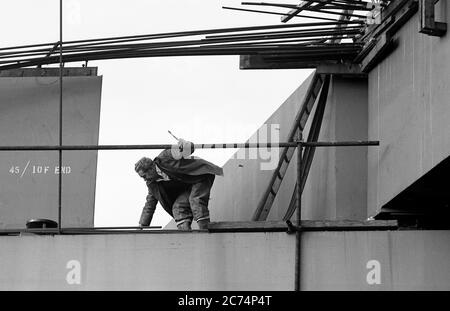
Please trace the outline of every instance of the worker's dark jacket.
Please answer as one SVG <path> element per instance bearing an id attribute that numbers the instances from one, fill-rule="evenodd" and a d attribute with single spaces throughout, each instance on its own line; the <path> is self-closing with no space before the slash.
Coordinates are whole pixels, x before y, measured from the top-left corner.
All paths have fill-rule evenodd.
<path id="1" fill-rule="evenodd" d="M 223 169 L 203 159 L 194 157 L 182 158 L 178 160 L 173 158 L 172 154 L 170 149 L 166 149 L 157 156 L 153 161 L 160 169 L 163 172 L 169 176 L 171 180 L 180 181 L 187 184 L 193 184 L 198 182 L 210 174 L 223 176 Z M 139 223 L 147 227 L 151 221 L 158 202 L 159 201 L 165 211 L 173 217 L 172 209 L 173 199 L 171 199 L 160 182 L 145 180 L 148 188 L 148 194 L 146 199 L 146 203 L 143 209 Z"/>

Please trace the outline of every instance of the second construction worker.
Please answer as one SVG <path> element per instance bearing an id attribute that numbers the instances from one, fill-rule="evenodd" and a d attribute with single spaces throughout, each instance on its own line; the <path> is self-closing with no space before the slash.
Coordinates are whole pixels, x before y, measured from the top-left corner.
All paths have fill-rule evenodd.
<path id="1" fill-rule="evenodd" d="M 194 151 L 194 144 L 179 138 L 178 145 L 171 149 L 166 149 L 152 160 L 146 157 L 141 158 L 135 165 L 135 170 L 145 181 L 148 188 L 148 194 L 142 212 L 139 223 L 140 226 L 149 226 L 156 208 L 158 201 L 166 212 L 172 216 L 176 222 L 178 229 L 187 231 L 191 231 L 191 224 L 194 219 L 197 222 L 199 229 L 207 229 L 210 218 L 208 207 L 210 192 L 212 186 L 216 175 L 223 176 L 223 169 L 203 159 L 191 156 Z"/>

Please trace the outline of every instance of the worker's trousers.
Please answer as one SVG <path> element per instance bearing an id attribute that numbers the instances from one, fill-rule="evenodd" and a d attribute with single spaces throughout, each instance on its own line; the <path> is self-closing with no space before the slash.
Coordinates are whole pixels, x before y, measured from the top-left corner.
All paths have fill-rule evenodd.
<path id="1" fill-rule="evenodd" d="M 173 201 L 172 209 L 173 215 L 177 225 L 187 221 L 209 219 L 209 211 L 208 206 L 211 188 L 215 179 L 215 175 L 210 174 L 206 174 L 202 180 L 193 184 L 184 183 L 179 181 L 173 181 L 161 182 L 161 184 L 168 195 Z"/>

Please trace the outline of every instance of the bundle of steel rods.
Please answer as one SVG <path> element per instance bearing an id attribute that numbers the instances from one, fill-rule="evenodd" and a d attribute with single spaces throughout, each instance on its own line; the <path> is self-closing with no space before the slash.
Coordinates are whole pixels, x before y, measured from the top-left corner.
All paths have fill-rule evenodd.
<path id="1" fill-rule="evenodd" d="M 245 6 L 269 7 L 277 9 L 292 9 L 288 12 L 276 12 L 272 11 L 248 9 L 231 7 L 223 7 L 224 9 L 265 14 L 280 15 L 282 22 L 286 22 L 295 17 L 307 18 L 321 20 L 337 21 L 336 17 L 344 17 L 366 19 L 367 14 L 364 15 L 365 12 L 370 11 L 378 4 L 381 6 L 386 6 L 390 1 L 381 0 L 376 2 L 371 0 L 366 1 L 360 0 L 306 0 L 304 1 L 300 1 L 300 4 L 269 3 L 265 2 L 242 2 L 241 4 Z M 362 13 L 356 13 L 353 11 L 359 11 Z M 303 12 L 305 14 L 299 14 Z"/>
<path id="2" fill-rule="evenodd" d="M 57 42 L 0 48 L 0 70 L 46 65 L 59 63 L 59 53 L 62 48 L 62 63 L 84 61 L 125 58 L 210 55 L 261 55 L 265 57 L 289 57 L 304 60 L 312 58 L 322 60 L 339 60 L 352 59 L 361 51 L 363 44 L 355 40 L 364 33 L 364 23 L 358 20 L 353 21 L 340 20 L 321 22 L 259 26 L 164 33 L 119 37 L 90 39 L 61 42 Z M 336 38 L 347 39 L 345 43 L 335 43 Z"/>

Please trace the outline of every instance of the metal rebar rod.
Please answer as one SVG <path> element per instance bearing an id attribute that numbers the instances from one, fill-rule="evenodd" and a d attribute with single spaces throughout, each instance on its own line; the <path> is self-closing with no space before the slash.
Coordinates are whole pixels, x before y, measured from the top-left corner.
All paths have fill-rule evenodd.
<path id="1" fill-rule="evenodd" d="M 88 60 L 96 60 L 120 58 L 157 57 L 182 56 L 209 55 L 230 55 L 255 54 L 259 52 L 270 53 L 278 53 L 283 52 L 284 47 L 279 47 L 268 49 L 263 47 L 247 46 L 231 49 L 226 49 L 219 46 L 201 47 L 196 46 L 188 48 L 182 47 L 160 49 L 140 50 L 126 50 L 101 52 L 79 53 L 64 55 L 63 62 L 72 62 Z M 0 67 L 2 69 L 11 69 L 20 67 L 31 66 L 42 64 L 50 64 L 59 62 L 56 57 L 49 57 L 47 58 L 38 58 L 23 60 L 21 64 L 14 64 L 4 65 Z M 359 44 L 349 43 L 346 45 L 341 43 L 337 48 L 343 49 L 347 47 L 354 48 L 357 54 L 363 47 Z M 296 51 L 301 52 L 300 48 L 307 52 L 309 47 L 299 47 Z M 335 53 L 327 47 L 323 50 L 329 54 Z M 352 34 L 352 31 L 340 31 L 339 34 Z M 283 38 L 292 38 L 293 36 L 284 35 Z M 12 61 L 4 61 L 0 63 L 12 63 Z M 310 48 L 317 49 L 318 47 L 311 46 Z"/>
<path id="2" fill-rule="evenodd" d="M 188 50 L 192 52 L 196 51 L 205 53 L 209 51 L 218 53 L 223 52 L 238 53 L 239 51 L 273 53 L 291 51 L 299 52 L 303 51 L 306 52 L 311 49 L 322 49 L 326 52 L 330 52 L 334 49 L 338 49 L 342 50 L 353 49 L 359 52 L 363 46 L 361 43 L 346 43 L 338 44 L 330 42 L 321 42 L 319 38 L 297 38 L 286 41 L 284 37 L 279 40 L 273 40 L 273 39 L 261 41 L 257 40 L 250 42 L 219 43 L 215 44 L 201 45 Z M 156 53 L 160 54 L 170 50 L 155 50 L 118 51 L 117 56 L 136 55 L 153 55 Z M 346 34 L 339 36 L 328 36 L 325 38 L 333 38 L 337 37 L 348 38 L 354 38 L 354 36 Z M 171 49 L 170 52 L 185 51 L 188 49 Z"/>
<path id="3" fill-rule="evenodd" d="M 367 7 L 369 3 L 371 7 L 372 6 L 371 2 L 354 1 L 348 2 L 349 1 L 345 1 L 331 0 L 333 1 L 327 0 L 314 0 L 314 2 L 319 3 L 321 3 L 327 5 L 331 5 L 338 6 L 342 9 L 345 8 L 352 7 L 356 10 L 362 10 L 366 11 L 371 9 Z"/>
<path id="4" fill-rule="evenodd" d="M 271 32 L 248 34 L 239 34 L 239 36 L 222 36 L 208 37 L 205 39 L 189 41 L 162 42 L 154 43 L 127 44 L 119 45 L 108 45 L 84 47 L 67 47 L 63 49 L 64 55 L 78 55 L 82 52 L 88 52 L 92 53 L 113 51 L 118 52 L 137 51 L 153 49 L 159 49 L 169 47 L 200 45 L 202 46 L 207 45 L 211 46 L 221 44 L 221 46 L 226 46 L 221 43 L 234 43 L 243 45 L 248 44 L 258 43 L 263 40 L 265 41 L 260 43 L 271 42 L 267 40 L 290 38 L 296 38 L 334 36 L 337 34 L 350 36 L 361 34 L 364 30 L 360 27 L 354 26 L 345 28 L 345 32 L 334 30 L 337 28 L 330 28 L 312 29 L 308 32 L 299 32 L 298 30 L 281 32 Z M 12 59 L 22 57 L 21 61 L 38 60 L 44 60 L 49 58 L 53 53 L 35 52 L 31 53 L 0 55 L 0 59 L 9 59 L 0 63 L 8 63 L 16 60 Z M 33 58 L 22 59 L 27 56 L 41 56 Z M 240 43 L 245 40 L 248 43 Z"/>
<path id="5" fill-rule="evenodd" d="M 296 46 L 280 45 L 275 46 L 271 45 L 268 46 L 251 44 L 247 46 L 219 46 L 207 47 L 181 48 L 161 50 L 139 51 L 123 51 L 115 53 L 96 53 L 84 55 L 79 54 L 67 55 L 63 56 L 63 63 L 82 61 L 87 61 L 113 59 L 142 58 L 157 57 L 184 56 L 192 56 L 237 55 L 248 54 L 246 55 L 267 54 L 273 55 L 280 54 L 291 54 L 301 56 L 321 56 L 322 59 L 327 59 L 336 55 L 336 53 L 350 54 L 346 58 L 355 58 L 362 48 L 358 44 L 347 46 L 342 46 L 331 48 L 325 45 L 321 44 L 300 45 Z M 0 70 L 3 70 L 34 66 L 42 64 L 52 64 L 60 62 L 53 58 L 39 58 L 37 59 L 31 59 L 21 63 L 17 63 L 13 61 L 1 62 Z"/>
<path id="6" fill-rule="evenodd" d="M 180 51 L 186 53 L 193 50 L 201 50 L 205 52 L 208 48 L 215 49 L 220 52 L 219 48 L 228 47 L 252 48 L 252 45 L 258 44 L 260 45 L 273 43 L 267 39 L 273 40 L 278 38 L 278 36 L 271 38 L 243 38 L 235 41 L 243 41 L 229 43 L 200 41 L 196 42 L 190 42 L 180 46 L 168 43 L 152 46 L 141 46 L 125 48 L 118 47 L 92 48 L 86 48 L 75 50 L 67 50 L 64 57 L 64 62 L 76 61 L 72 58 L 93 59 L 98 59 L 111 57 L 122 58 L 134 54 L 143 56 L 148 55 L 149 57 L 153 54 L 158 53 L 165 57 L 164 52 L 171 53 L 171 51 Z M 54 57 L 41 56 L 32 58 L 20 59 L 20 61 L 25 62 L 29 65 L 33 62 L 39 65 L 60 62 Z M 33 56 L 42 55 L 42 53 L 31 53 L 18 56 L 0 56 L 0 59 L 7 59 L 0 62 L 0 64 L 8 64 L 18 62 L 13 58 L 28 56 Z M 317 37 L 330 36 L 334 36 L 334 32 L 322 35 L 318 34 L 304 35 L 298 36 L 294 34 L 290 35 L 280 36 L 279 39 Z M 341 36 L 346 36 L 352 38 L 359 33 L 358 31 L 352 32 L 341 33 Z M 362 48 L 362 44 L 358 43 L 349 43 L 353 47 Z M 271 46 L 274 48 L 281 48 L 284 46 Z M 197 45 L 194 47 L 185 48 L 189 45 Z M 232 50 L 233 53 L 239 53 L 239 50 Z M 313 38 L 307 39 L 312 40 Z"/>
<path id="7" fill-rule="evenodd" d="M 139 43 L 131 44 L 109 44 L 111 45 L 100 44 L 77 46 L 70 46 L 65 49 L 65 51 L 91 50 L 96 48 L 101 49 L 106 49 L 111 48 L 115 49 L 120 48 L 145 48 L 156 47 L 189 45 L 198 43 L 215 42 L 218 38 L 222 42 L 226 42 L 233 41 L 237 38 L 244 37 L 249 38 L 253 36 L 271 35 L 272 36 L 282 35 L 291 33 L 300 34 L 315 34 L 320 35 L 319 31 L 336 30 L 336 27 L 323 27 L 321 28 L 301 29 L 277 31 L 255 32 L 242 32 L 235 34 L 217 35 L 207 36 L 203 39 L 194 40 L 172 41 Z M 355 26 L 346 27 L 347 30 L 356 30 L 363 31 L 363 27 L 354 25 Z M 331 25 L 336 26 L 336 24 Z"/>
<path id="8" fill-rule="evenodd" d="M 271 38 L 278 39 L 288 35 L 288 37 L 299 37 L 318 36 L 342 34 L 360 34 L 364 32 L 361 26 L 352 26 L 350 27 L 346 27 L 344 33 L 341 32 L 344 30 L 338 30 L 334 27 L 316 28 L 305 30 L 297 30 L 264 32 L 235 34 L 231 35 L 210 36 L 206 36 L 205 39 L 195 40 L 174 41 L 141 43 L 137 44 L 105 45 L 99 46 L 95 45 L 87 47 L 69 47 L 63 50 L 66 53 L 71 52 L 88 51 L 118 49 L 122 49 L 125 51 L 128 49 L 145 49 L 184 46 L 195 45 L 200 44 L 204 45 L 209 44 L 226 43 L 240 41 L 265 40 Z"/>
<path id="9" fill-rule="evenodd" d="M 268 3 L 260 3 L 242 2 L 242 5 L 249 5 L 268 6 L 281 7 L 293 9 L 296 11 L 287 15 L 290 17 L 294 17 L 302 11 L 307 11 L 318 12 L 326 14 L 330 14 L 344 16 L 348 16 L 360 18 L 365 18 L 367 17 L 362 15 L 356 14 L 351 14 L 343 12 L 330 11 L 326 9 L 346 9 L 348 6 L 328 7 L 320 7 L 318 8 L 314 6 L 304 5 L 301 7 L 297 5 L 280 4 Z M 331 2 L 325 2 L 325 5 Z"/>
<path id="10" fill-rule="evenodd" d="M 139 40 L 149 40 L 157 38 L 167 38 L 179 36 L 184 36 L 200 34 L 204 34 L 225 33 L 245 31 L 255 30 L 255 31 L 271 29 L 279 29 L 291 27 L 313 27 L 339 24 L 342 22 L 337 22 L 328 22 L 310 23 L 286 25 L 279 25 L 261 26 L 219 29 L 201 31 L 172 33 L 163 34 L 138 36 L 140 38 L 131 37 L 131 39 L 125 39 L 117 41 L 110 41 L 115 38 L 101 38 L 91 42 L 95 42 L 97 43 L 70 45 L 74 42 L 88 41 L 89 40 L 84 40 L 63 42 L 65 47 L 64 47 L 63 52 L 70 51 L 76 49 L 91 49 L 104 44 L 111 44 L 117 42 L 129 42 Z M 43 56 L 45 57 L 28 59 L 12 59 L 0 63 L 12 63 L 16 65 L 9 68 L 3 67 L 2 69 L 20 68 L 26 66 L 41 65 L 48 54 L 48 48 L 43 49 L 36 49 L 16 51 L 12 51 L 8 53 L 1 53 L 3 59 L 6 58 L 17 58 L 20 56 L 33 56 L 47 54 Z M 18 47 L 4 48 L 0 50 L 15 49 L 22 49 L 29 46 Z M 50 45 L 55 46 L 54 42 L 50 44 L 30 45 L 31 46 L 46 46 Z M 31 60 L 35 62 L 40 60 L 40 62 L 34 63 L 23 63 Z M 354 22 L 345 21 L 346 24 L 359 24 Z M 54 59 L 53 61 L 44 63 L 55 63 Z M 117 47 L 111 47 L 115 49 Z"/>
<path id="11" fill-rule="evenodd" d="M 300 32 L 304 33 L 313 31 L 324 30 L 335 30 L 337 25 L 340 25 L 340 23 L 331 23 L 327 25 L 318 24 L 320 25 L 314 25 L 314 28 L 301 29 L 287 30 L 279 30 L 251 32 L 243 32 L 228 34 L 208 35 L 204 37 L 207 39 L 224 38 L 228 38 L 233 39 L 231 38 L 242 36 L 248 36 L 266 34 L 272 34 L 279 33 L 281 34 L 285 33 Z M 364 27 L 358 23 L 350 23 L 345 25 L 347 26 L 346 29 L 363 29 Z"/>
<path id="12" fill-rule="evenodd" d="M 337 3 L 353 5 L 372 5 L 371 1 L 367 1 L 355 0 L 332 0 L 329 2 Z M 313 1 L 317 1 L 319 0 L 315 0 Z"/>
<path id="13" fill-rule="evenodd" d="M 230 7 L 223 6 L 222 8 L 224 9 L 240 11 L 250 12 L 267 14 L 276 15 L 286 16 L 286 14 L 285 13 L 269 12 L 270 11 L 254 10 L 246 9 Z M 298 17 L 314 19 L 322 20 L 326 20 L 336 22 L 338 22 L 338 20 L 330 18 L 321 17 L 304 15 L 292 15 L 292 17 Z"/>
<path id="14" fill-rule="evenodd" d="M 221 44 L 220 47 L 234 46 L 238 47 L 239 46 L 246 46 L 255 45 L 268 47 L 272 47 L 273 44 L 280 44 L 282 45 L 286 43 L 294 44 L 294 46 L 305 45 L 310 45 L 312 44 L 317 45 L 321 44 L 328 45 L 328 43 L 321 41 L 324 39 L 313 38 L 299 38 L 295 39 L 287 39 L 273 40 L 273 39 L 265 41 L 259 41 L 239 43 Z M 349 39 L 356 38 L 355 36 L 347 35 L 343 35 L 341 36 L 331 36 L 324 38 L 332 39 L 336 38 Z"/>
<path id="15" fill-rule="evenodd" d="M 123 150 L 156 149 L 160 150 L 165 149 L 178 148 L 178 145 L 166 144 L 150 144 L 146 145 L 141 145 L 60 145 L 53 146 L 51 145 L 23 146 L 0 146 L 0 151 L 41 151 L 64 150 L 68 151 L 81 150 Z M 248 148 L 273 148 L 296 147 L 299 142 L 292 142 L 268 143 L 234 143 L 212 144 L 194 144 L 194 149 L 225 149 Z M 319 141 L 317 142 L 301 142 L 302 146 L 328 147 L 351 146 L 378 146 L 380 141 L 341 141 L 329 142 Z"/>
<path id="16" fill-rule="evenodd" d="M 39 47 L 49 46 L 50 47 L 54 45 L 56 43 L 43 43 L 41 44 L 36 44 L 28 45 L 18 46 L 6 47 L 0 48 L 0 51 L 7 50 L 22 49 L 26 48 Z M 50 48 L 46 48 L 47 51 Z"/>
<path id="17" fill-rule="evenodd" d="M 215 50 L 220 53 L 221 48 L 228 47 L 232 52 L 237 53 L 243 49 L 255 49 L 254 44 L 269 44 L 273 42 L 272 40 L 286 39 L 305 40 L 312 40 L 330 36 L 334 36 L 338 35 L 352 37 L 361 33 L 358 29 L 347 29 L 346 30 L 319 32 L 315 33 L 272 35 L 266 35 L 250 37 L 240 37 L 235 40 L 217 40 L 197 41 L 178 43 L 162 43 L 153 45 L 137 46 L 135 47 L 131 46 L 121 49 L 114 47 L 102 48 L 98 51 L 85 50 L 87 53 L 82 50 L 69 51 L 66 55 L 65 60 L 70 60 L 71 57 L 81 57 L 92 58 L 96 56 L 120 56 L 145 54 L 150 55 L 153 53 L 161 53 L 180 52 L 187 53 L 190 51 L 204 51 Z M 326 47 L 345 48 L 351 47 L 361 49 L 363 48 L 363 43 L 343 43 L 339 44 L 333 43 L 323 43 Z M 281 51 L 288 46 L 268 46 L 277 48 Z M 258 50 L 266 51 L 266 49 L 259 47 Z M 43 61 L 48 60 L 48 58 L 39 58 Z M 292 44 L 291 47 L 298 47 L 298 45 Z M 38 57 L 33 60 L 39 60 Z M 230 48 L 235 47 L 235 49 Z"/>
<path id="18" fill-rule="evenodd" d="M 343 24 L 350 25 L 360 24 L 353 21 L 335 21 L 331 22 L 311 23 L 289 25 L 280 25 L 248 27 L 221 29 L 192 32 L 184 32 L 153 35 L 138 36 L 139 38 L 124 39 L 119 41 L 110 41 L 115 38 L 101 38 L 91 42 L 98 42 L 96 43 L 74 45 L 64 42 L 63 54 L 64 52 L 63 62 L 86 60 L 94 60 L 118 58 L 162 56 L 205 55 L 209 55 L 207 50 L 202 50 L 203 54 L 199 53 L 198 47 L 196 47 L 195 53 L 190 50 L 183 54 L 184 48 L 176 51 L 160 49 L 163 47 L 193 45 L 198 43 L 207 44 L 215 44 L 216 42 L 207 39 L 218 39 L 213 36 L 202 40 L 196 40 L 172 42 L 162 42 L 146 43 L 134 45 L 110 45 L 115 42 L 124 42 L 138 40 L 149 40 L 157 38 L 164 38 L 202 34 L 227 33 L 234 32 L 229 37 L 223 36 L 224 42 L 232 42 L 238 38 L 232 38 L 240 35 L 242 41 L 248 41 L 251 35 L 253 39 L 262 40 L 266 38 L 257 33 L 253 34 L 245 33 L 243 34 L 235 33 L 244 31 L 255 30 L 280 29 L 290 27 L 300 27 L 311 26 L 311 27 Z M 49 64 L 59 62 L 55 57 L 46 57 L 48 54 L 41 57 L 22 59 L 11 59 L 0 62 L 3 64 L 11 64 L 2 66 L 2 69 L 10 69 L 36 65 Z M 44 49 L 37 49 L 28 51 L 13 51 L 9 53 L 3 53 L 2 58 L 16 58 L 27 55 L 31 56 L 36 55 L 43 55 Z M 323 29 L 308 29 L 303 31 L 303 36 L 307 33 L 320 36 Z M 149 47 L 157 47 L 160 54 L 146 54 Z M 211 55 L 220 55 L 220 51 L 213 51 Z M 228 51 L 222 55 L 231 55 L 233 51 Z M 246 51 L 237 50 L 233 52 L 237 54 Z M 362 31 L 355 26 L 352 26 L 357 32 Z M 86 50 L 92 51 L 89 53 L 78 53 Z M 105 44 L 111 44 L 106 48 L 100 46 Z M 128 47 L 120 51 L 120 47 Z M 271 36 L 278 37 L 274 32 Z M 95 52 L 96 48 L 102 52 Z M 136 56 L 131 53 L 138 53 Z M 110 49 L 114 51 L 106 51 L 104 51 Z M 70 42 L 78 42 L 76 41 L 67 41 Z M 163 53 L 167 50 L 167 54 Z"/>
<path id="19" fill-rule="evenodd" d="M 304 9 L 307 11 L 317 12 L 319 13 L 336 15 L 343 16 L 361 18 L 366 18 L 367 16 L 357 14 L 353 14 L 342 12 L 337 12 L 321 9 L 316 9 L 310 8 L 312 9 Z"/>
<path id="20" fill-rule="evenodd" d="M 255 2 L 241 2 L 241 5 L 261 6 L 268 6 L 286 8 L 293 9 L 297 9 L 298 7 L 298 5 L 292 4 L 274 3 L 260 2 L 259 3 Z"/>
<path id="21" fill-rule="evenodd" d="M 194 53 L 207 53 L 212 49 L 218 55 L 226 54 L 221 52 L 220 46 L 202 46 L 207 43 L 210 44 L 225 42 L 232 42 L 258 40 L 278 39 L 289 38 L 321 37 L 331 35 L 356 35 L 361 33 L 359 29 L 343 29 L 336 31 L 326 31 L 305 33 L 255 36 L 250 38 L 246 37 L 238 37 L 233 40 L 215 40 L 172 43 L 161 43 L 156 46 L 158 48 L 148 49 L 123 49 L 108 51 L 94 51 L 83 53 L 69 53 L 63 56 L 63 62 L 69 62 L 87 59 L 91 60 L 98 59 L 104 59 L 121 58 L 143 56 L 143 57 L 158 56 L 169 56 L 173 53 L 177 53 L 179 56 L 188 55 Z M 47 64 L 59 62 L 57 57 L 53 56 L 51 57 L 42 57 L 26 59 L 21 59 L 21 66 L 30 66 L 42 63 L 47 63 Z M 241 49 L 256 49 L 252 46 L 244 47 L 226 52 L 228 53 L 237 54 L 247 51 Z M 358 43 L 347 43 L 336 46 L 339 47 L 351 46 L 361 49 L 362 45 Z M 15 63 L 15 60 L 0 61 L 0 63 Z M 188 45 L 195 45 L 191 47 L 185 47 Z"/>
<path id="22" fill-rule="evenodd" d="M 2 59 L 9 58 L 13 58 L 29 56 L 41 55 L 45 55 L 48 53 L 48 49 L 45 50 L 41 49 L 43 50 L 38 49 L 40 50 L 20 51 L 7 53 L 0 53 L 0 58 Z"/>
<path id="23" fill-rule="evenodd" d="M 272 38 L 270 37 L 280 38 L 286 36 L 292 36 L 292 35 L 300 37 L 317 36 L 322 36 L 334 34 L 342 34 L 343 30 L 345 33 L 354 34 L 362 33 L 362 27 L 353 27 L 342 29 L 338 29 L 331 27 L 326 28 L 317 28 L 305 30 L 301 30 L 278 32 L 251 33 L 246 33 L 223 37 L 217 36 L 211 36 L 207 37 L 208 41 L 213 42 L 216 40 L 228 38 L 234 41 L 241 39 L 245 39 L 248 40 L 258 38 Z"/>
<path id="24" fill-rule="evenodd" d="M 248 48 L 237 51 L 218 49 L 219 50 L 202 49 L 204 50 L 176 51 L 153 53 L 149 53 L 129 54 L 123 55 L 119 54 L 109 55 L 103 55 L 92 57 L 73 57 L 63 60 L 63 63 L 83 61 L 106 60 L 117 59 L 138 58 L 161 57 L 168 57 L 175 56 L 179 57 L 184 56 L 213 56 L 236 55 L 258 55 L 258 50 Z M 9 62 L 0 66 L 0 70 L 8 70 L 39 65 L 40 64 L 53 64 L 58 62 L 52 60 L 40 59 L 40 60 L 25 62 L 24 63 L 18 62 Z M 343 60 L 351 60 L 359 53 L 360 49 L 356 49 L 350 53 L 340 53 L 344 55 L 338 56 L 334 51 L 330 51 L 322 55 L 320 59 L 325 60 L 332 59 Z M 279 51 L 275 50 L 269 51 L 265 54 L 279 54 Z M 312 50 L 307 56 L 315 56 L 314 52 Z M 302 56 L 306 60 L 306 55 Z"/>
<path id="25" fill-rule="evenodd" d="M 75 40 L 63 42 L 65 46 L 80 46 L 94 44 L 107 44 L 119 42 L 128 42 L 153 39 L 159 39 L 186 36 L 204 35 L 218 33 L 225 33 L 247 31 L 253 31 L 273 29 L 291 28 L 300 27 L 300 28 L 317 26 L 332 25 L 336 23 L 356 23 L 345 21 L 346 22 L 336 21 L 332 22 L 298 23 L 294 24 L 272 25 L 259 26 L 237 27 L 231 28 L 209 29 L 192 31 L 176 32 L 127 36 L 100 38 L 95 38 L 79 40 Z M 49 47 L 41 50 L 49 51 L 47 50 L 56 44 L 53 41 L 52 43 L 47 43 L 0 48 L 0 51 L 30 48 L 35 47 Z"/>
<path id="26" fill-rule="evenodd" d="M 253 2 L 243 2 L 240 4 L 244 5 L 265 6 L 284 7 L 282 8 L 299 9 L 298 5 L 292 4 L 284 4 L 260 2 L 261 3 Z M 352 5 L 345 5 L 341 4 L 337 5 L 338 4 L 332 4 L 331 2 L 325 1 L 321 2 L 315 1 L 313 1 L 317 3 L 324 4 L 324 8 L 331 9 L 342 9 L 348 7 Z M 366 7 L 356 6 L 354 6 L 355 9 L 365 11 L 369 11 L 370 9 Z"/>
<path id="27" fill-rule="evenodd" d="M 283 14 L 283 18 L 282 16 L 281 21 L 283 23 L 286 23 L 294 17 L 296 16 L 300 16 L 298 14 L 303 10 L 301 9 L 306 8 L 312 5 L 313 3 L 313 1 L 302 1 L 301 4 L 298 5 L 296 9 L 293 9 L 289 12 L 287 14 Z"/>
<path id="28" fill-rule="evenodd" d="M 80 44 L 77 43 L 97 44 L 107 44 L 116 43 L 137 41 L 155 39 L 174 38 L 172 37 L 192 36 L 205 35 L 219 33 L 227 33 L 249 31 L 256 31 L 273 29 L 294 28 L 300 28 L 320 26 L 333 25 L 337 23 L 354 24 L 361 24 L 360 22 L 352 21 L 343 21 L 335 20 L 335 21 L 303 23 L 285 24 L 280 25 L 278 24 L 273 25 L 255 26 L 239 27 L 229 28 L 211 29 L 192 31 L 165 33 L 151 34 L 131 36 L 116 37 L 104 38 L 90 39 L 71 41 L 64 42 L 65 45 L 73 46 L 72 44 L 79 44 L 74 46 L 83 46 L 85 44 Z M 51 45 L 50 43 L 45 45 Z"/>

